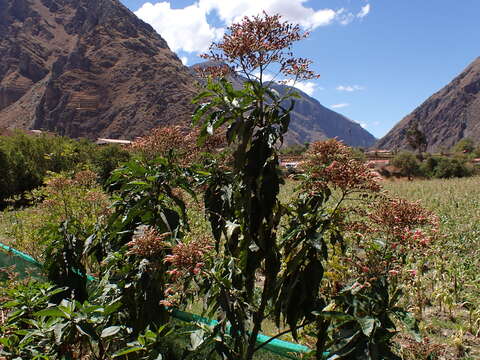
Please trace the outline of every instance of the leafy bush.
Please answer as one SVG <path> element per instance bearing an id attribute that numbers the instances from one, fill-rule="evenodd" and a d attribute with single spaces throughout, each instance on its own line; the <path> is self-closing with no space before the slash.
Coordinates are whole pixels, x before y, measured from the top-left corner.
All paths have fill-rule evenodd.
<path id="1" fill-rule="evenodd" d="M 111 145 L 104 147 L 99 147 L 86 140 L 74 140 L 58 136 L 46 135 L 27 135 L 19 132 L 11 136 L 0 136 L 0 164 L 2 171 L 2 177 L 0 181 L 0 205 L 5 204 L 5 200 L 15 195 L 20 195 L 42 185 L 48 172 L 80 171 L 89 168 L 98 172 L 100 176 L 100 180 L 104 181 L 110 175 L 111 171 L 129 158 L 129 153 L 117 146 Z"/>
<path id="2" fill-rule="evenodd" d="M 298 144 L 295 144 L 288 146 L 281 149 L 281 154 L 284 155 L 300 155 L 307 151 L 309 144 L 302 145 Z"/>
<path id="3" fill-rule="evenodd" d="M 439 178 L 449 178 L 460 177 L 458 178 L 469 176 L 472 174 L 472 170 L 466 166 L 465 161 L 458 159 L 452 159 L 443 157 L 439 159 L 434 171 L 434 177 Z"/>
<path id="4" fill-rule="evenodd" d="M 414 176 L 417 176 L 421 175 L 420 164 L 416 156 L 410 152 L 404 151 L 397 154 L 390 162 L 390 164 L 396 167 L 401 171 L 402 175 L 410 178 Z"/>
<path id="5" fill-rule="evenodd" d="M 75 226 L 77 235 L 81 234 L 84 239 L 90 235 L 97 226 L 101 226 L 109 213 L 110 200 L 97 181 L 97 177 L 94 172 L 86 170 L 71 176 L 67 174 L 49 174 L 43 186 L 26 195 L 32 206 L 19 210 L 4 211 L 4 217 L 9 220 L 10 224 L 5 231 L 8 237 L 15 239 L 11 245 L 40 260 L 45 260 L 44 252 L 49 243 L 50 235 L 55 236 L 61 223 L 68 222 L 70 226 Z"/>
<path id="6" fill-rule="evenodd" d="M 420 165 L 420 173 L 425 176 L 430 178 L 434 177 L 436 166 L 437 168 L 439 158 L 429 155 L 427 155 Z"/>
<path id="7" fill-rule="evenodd" d="M 468 153 L 468 154 L 472 153 L 475 149 L 475 144 L 473 140 L 469 138 L 464 138 L 459 141 L 452 147 L 452 151 L 458 153 Z"/>
<path id="8" fill-rule="evenodd" d="M 21 344 L 33 345 L 24 356 L 32 358 L 42 353 L 55 358 L 69 357 L 75 359 L 87 356 L 102 359 L 132 355 L 134 359 L 158 359 L 169 353 L 161 345 L 177 327 L 170 317 L 171 306 L 185 307 L 203 301 L 205 314 L 219 319 L 215 326 L 194 325 L 183 333 L 190 336 L 190 345 L 184 349 L 183 358 L 219 357 L 230 360 L 251 360 L 266 344 L 257 344 L 257 336 L 268 319 L 284 329 L 273 337 L 289 334 L 296 340 L 309 335 L 314 339 L 312 356 L 323 358 L 326 350 L 332 358 L 396 359 L 392 340 L 399 322 L 412 331 L 417 331 L 416 320 L 400 306 L 401 290 L 418 268 L 405 268 L 406 260 L 425 255 L 424 251 L 434 239 L 436 218 L 415 203 L 379 195 L 381 188 L 374 175 L 363 162 L 355 158 L 351 149 L 336 140 L 315 143 L 310 146 L 304 163 L 305 173 L 297 176 L 296 196 L 288 203 L 282 203 L 279 194 L 283 183 L 279 163 L 280 148 L 288 128 L 293 104 L 290 93 L 282 96 L 271 90 L 263 75 L 269 65 L 274 62 L 283 74 L 297 80 L 317 77 L 309 68 L 310 61 L 292 57 L 290 50 L 293 43 L 305 37 L 298 26 L 281 22 L 279 17 L 265 14 L 232 25 L 222 42 L 213 45 L 209 58 L 223 64 L 201 70 L 210 75 L 203 91 L 195 100 L 198 106 L 193 116 L 194 123 L 200 125 L 197 144 L 182 138 L 178 128 L 161 128 L 151 137 L 137 143 L 144 156 L 126 163 L 114 172 L 109 180 L 114 202 L 104 221 L 94 222 L 82 207 L 83 176 L 72 180 L 53 178 L 40 193 L 46 198 L 41 203 L 56 203 L 43 239 L 47 241 L 45 270 L 56 288 L 43 309 L 15 318 L 21 303 L 13 304 L 7 321 L 17 327 L 2 342 L 12 349 Z M 194 200 L 210 224 L 204 227 L 211 235 L 198 236 L 191 229 L 187 196 Z M 215 142 L 217 135 L 233 150 L 226 156 L 196 156 Z M 240 67 L 247 79 L 238 90 L 224 77 Z M 99 281 L 91 287 L 87 286 L 88 271 L 96 270 Z M 180 142 L 178 153 L 170 147 L 172 140 Z M 358 207 L 360 203 L 369 205 L 364 211 Z"/>
<path id="9" fill-rule="evenodd" d="M 118 145 L 106 145 L 95 149 L 90 156 L 90 161 L 92 165 L 92 170 L 98 174 L 100 183 L 105 184 L 110 176 L 111 176 L 112 172 L 122 164 L 127 162 L 131 157 L 130 152 L 124 149 Z"/>

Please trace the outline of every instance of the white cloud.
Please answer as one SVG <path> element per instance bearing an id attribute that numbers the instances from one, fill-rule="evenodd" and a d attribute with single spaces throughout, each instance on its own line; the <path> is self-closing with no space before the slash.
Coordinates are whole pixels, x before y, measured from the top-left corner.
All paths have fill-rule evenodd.
<path id="1" fill-rule="evenodd" d="M 267 72 L 262 74 L 262 81 L 270 81 L 274 79 L 274 75 L 270 73 Z M 260 72 L 254 72 L 253 75 L 258 79 L 260 75 Z"/>
<path id="2" fill-rule="evenodd" d="M 375 126 L 381 125 L 380 124 L 380 122 L 378 121 L 376 121 L 372 124 Z"/>
<path id="3" fill-rule="evenodd" d="M 337 18 L 338 22 L 342 25 L 347 25 L 351 23 L 355 18 L 355 16 L 353 13 L 345 11 L 347 10 L 343 8 L 337 11 Z"/>
<path id="4" fill-rule="evenodd" d="M 368 127 L 368 124 L 364 123 L 360 123 L 360 126 L 365 129 Z"/>
<path id="5" fill-rule="evenodd" d="M 199 0 L 199 6 L 205 9 L 207 13 L 212 11 L 216 11 L 220 19 L 227 24 L 240 20 L 241 17 L 262 14 L 263 10 L 269 14 L 280 14 L 287 20 L 299 24 L 305 28 L 314 29 L 318 27 L 331 24 L 336 18 L 337 12 L 332 9 L 324 9 L 316 10 L 303 4 L 308 0 L 238 0 L 234 1 L 222 0 Z"/>
<path id="6" fill-rule="evenodd" d="M 227 26 L 245 16 L 258 15 L 264 11 L 270 14 L 281 14 L 285 20 L 298 24 L 307 29 L 311 30 L 334 23 L 346 25 L 354 20 L 355 15 L 342 8 L 337 10 L 326 8 L 317 10 L 304 4 L 309 1 L 307 0 L 197 0 L 191 5 L 181 8 L 172 8 L 172 0 L 165 0 L 154 3 L 150 2 L 144 3 L 135 13 L 138 17 L 151 25 L 167 42 L 172 50 L 176 52 L 180 50 L 190 53 L 202 53 L 207 51 L 211 42 L 217 41 L 223 36 L 224 30 L 223 26 Z M 208 23 L 207 18 L 208 14 L 215 14 L 220 20 L 221 24 L 217 27 Z M 367 15 L 370 10 L 370 5 L 366 4 L 356 16 L 361 18 Z"/>
<path id="7" fill-rule="evenodd" d="M 316 89 L 316 84 L 313 82 L 308 81 L 304 82 L 299 82 L 293 83 L 293 79 L 291 79 L 285 83 L 287 84 L 285 85 L 293 86 L 298 89 L 311 96 L 313 95 Z"/>
<path id="8" fill-rule="evenodd" d="M 332 105 L 331 104 L 331 108 L 335 109 L 344 108 L 350 106 L 350 104 L 348 103 L 341 103 Z"/>
<path id="9" fill-rule="evenodd" d="M 310 96 L 317 90 L 325 90 L 321 87 L 318 87 L 316 83 L 312 81 L 294 81 L 294 79 L 282 79 L 274 78 L 273 74 L 266 72 L 262 76 L 263 81 L 270 81 L 274 80 L 277 83 L 289 86 L 292 86 L 304 92 Z M 253 76 L 259 77 L 259 72 L 255 72 Z"/>
<path id="10" fill-rule="evenodd" d="M 180 60 L 182 61 L 183 65 L 187 66 L 188 64 L 188 59 L 185 55 L 184 57 L 181 57 Z"/>
<path id="11" fill-rule="evenodd" d="M 371 5 L 370 4 L 366 4 L 366 5 L 362 7 L 360 12 L 357 15 L 358 18 L 363 18 L 369 14 L 371 9 Z"/>
<path id="12" fill-rule="evenodd" d="M 154 4 L 148 2 L 143 4 L 135 13 L 138 17 L 151 25 L 167 42 L 170 48 L 175 52 L 181 50 L 191 53 L 197 53 L 207 51 L 212 41 L 216 41 L 222 37 L 224 32 L 224 28 L 215 28 L 208 24 L 205 10 L 196 3 L 181 9 L 172 9 L 170 2 L 165 1 Z"/>
<path id="13" fill-rule="evenodd" d="M 358 85 L 351 85 L 343 86 L 345 85 L 340 85 L 338 86 L 337 86 L 336 90 L 340 91 L 351 92 L 365 90 L 365 87 Z"/>

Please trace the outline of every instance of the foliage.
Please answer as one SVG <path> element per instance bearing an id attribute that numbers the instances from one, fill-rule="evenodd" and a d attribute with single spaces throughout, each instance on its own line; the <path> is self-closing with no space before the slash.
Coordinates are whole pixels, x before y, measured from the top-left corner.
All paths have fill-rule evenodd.
<path id="1" fill-rule="evenodd" d="M 457 158 L 451 158 L 443 156 L 437 156 L 427 155 L 421 163 L 411 152 L 404 151 L 397 154 L 389 163 L 401 170 L 401 174 L 410 178 L 417 176 L 426 177 L 443 178 L 464 177 L 473 175 L 473 170 L 467 165 L 465 159 Z"/>
<path id="2" fill-rule="evenodd" d="M 325 142 L 313 144 L 307 155 L 304 167 L 310 179 L 307 186 L 311 196 L 316 189 L 329 189 L 337 195 L 330 221 L 336 221 L 337 235 L 342 240 L 340 249 L 330 248 L 331 253 L 327 260 L 326 275 L 322 292 L 327 304 L 318 314 L 316 335 L 317 357 L 325 347 L 331 355 L 344 359 L 360 359 L 397 358 L 393 351 L 393 339 L 399 322 L 417 334 L 417 324 L 414 318 L 399 305 L 403 285 L 412 276 L 404 266 L 406 259 L 421 257 L 423 249 L 430 244 L 432 234 L 436 233 L 436 218 L 418 204 L 377 194 L 380 188 L 374 176 L 362 162 L 354 159 L 351 150 L 334 139 Z M 345 201 L 367 201 L 362 208 L 355 206 L 346 206 Z M 324 348 L 318 346 L 322 341 Z"/>
<path id="3" fill-rule="evenodd" d="M 365 154 L 365 149 L 360 147 L 352 147 L 351 150 L 354 158 L 357 160 L 365 162 L 367 159 L 366 155 Z"/>
<path id="4" fill-rule="evenodd" d="M 472 174 L 472 170 L 468 168 L 463 160 L 459 159 L 452 159 L 443 157 L 439 159 L 434 171 L 434 177 L 439 178 L 447 178 L 460 177 L 458 178 L 469 176 Z"/>
<path id="5" fill-rule="evenodd" d="M 297 155 L 301 155 L 307 151 L 309 146 L 309 144 L 307 143 L 303 145 L 298 144 L 294 144 L 289 146 L 283 147 L 281 150 L 281 154 L 284 155 L 292 155 L 296 156 Z"/>
<path id="6" fill-rule="evenodd" d="M 102 181 L 109 176 L 110 171 L 128 158 L 128 153 L 114 145 L 101 148 L 85 140 L 78 141 L 58 136 L 46 135 L 27 135 L 19 132 L 11 136 L 0 136 L 0 165 L 2 169 L 2 177 L 0 181 L 0 205 L 4 205 L 6 199 L 15 195 L 19 195 L 42 185 L 48 172 L 58 173 L 67 171 L 82 170 L 89 168 L 98 172 Z"/>
<path id="7" fill-rule="evenodd" d="M 5 232 L 6 236 L 15 239 L 11 245 L 31 255 L 41 261 L 45 259 L 44 249 L 52 242 L 47 239 L 50 234 L 56 234 L 61 223 L 68 222 L 69 227 L 76 226 L 76 234 L 81 236 L 84 240 L 99 226 L 104 222 L 109 213 L 110 200 L 97 181 L 97 175 L 91 171 L 85 170 L 72 175 L 66 174 L 56 174 L 50 173 L 45 180 L 44 185 L 25 196 L 30 200 L 32 206 L 19 210 L 10 209 L 4 212 L 4 216 L 10 223 Z"/>
<path id="8" fill-rule="evenodd" d="M 460 331 L 474 339 L 480 332 L 480 322 L 479 303 L 480 293 L 477 284 L 478 280 L 480 224 L 479 202 L 477 192 L 479 181 L 478 177 L 457 179 L 436 179 L 427 181 L 401 182 L 387 185 L 391 192 L 409 199 L 420 199 L 423 205 L 439 215 L 441 240 L 431 244 L 432 248 L 420 268 L 427 271 L 419 271 L 409 292 L 404 295 L 415 304 L 417 314 L 422 315 L 424 330 L 434 343 L 448 345 L 446 338 L 453 339 L 457 337 L 453 330 Z M 477 351 L 472 354 L 472 358 L 478 357 L 480 345 L 477 341 L 470 345 Z M 460 341 L 466 345 L 465 340 Z"/>
<path id="9" fill-rule="evenodd" d="M 396 167 L 401 171 L 402 175 L 409 177 L 409 178 L 420 175 L 420 166 L 419 162 L 415 156 L 410 152 L 403 151 L 397 154 L 390 162 L 390 164 Z"/>
<path id="10" fill-rule="evenodd" d="M 149 330 L 146 335 L 141 335 L 137 341 L 131 344 L 127 344 L 127 339 L 131 337 L 132 330 L 123 325 L 112 325 L 122 321 L 121 302 L 112 290 L 111 285 L 107 286 L 98 285 L 91 293 L 96 302 L 69 300 L 63 299 L 56 305 L 51 303 L 52 299 L 65 292 L 65 288 L 58 288 L 48 284 L 29 281 L 23 283 L 11 284 L 3 295 L 7 297 L 7 301 L 2 303 L 3 308 L 10 311 L 5 321 L 0 327 L 1 333 L 8 336 L 2 336 L 0 343 L 3 348 L 0 354 L 19 359 L 82 359 L 86 357 L 99 360 L 119 358 L 128 353 L 144 351 L 148 348 L 153 354 L 156 334 Z M 158 333 L 167 334 L 166 328 L 161 328 Z M 146 337 L 149 341 L 141 340 Z"/>
<path id="11" fill-rule="evenodd" d="M 291 94 L 279 95 L 263 79 L 269 66 L 295 80 L 315 77 L 308 60 L 293 58 L 290 51 L 293 43 L 305 37 L 298 27 L 280 21 L 280 17 L 263 14 L 233 25 L 221 43 L 214 44 L 207 58 L 227 63 L 204 69 L 204 74 L 224 75 L 238 69 L 248 80 L 237 90 L 225 77 L 208 79 L 204 91 L 196 97 L 197 108 L 193 116 L 199 143 L 176 127 L 156 129 L 153 135 L 135 143 L 132 151 L 141 155 L 114 171 L 108 183 L 114 202 L 107 212 L 102 206 L 85 211 L 83 198 L 90 190 L 87 173 L 75 178 L 55 177 L 47 181 L 46 187 L 34 193 L 41 198 L 39 204 L 51 207 L 51 217 L 41 233 L 42 241 L 49 244 L 44 253 L 47 274 L 56 287 L 23 289 L 9 295 L 20 300 L 12 303 L 2 344 L 5 350 L 27 358 L 112 358 L 157 359 L 168 355 L 166 344 L 170 336 L 190 336 L 189 344 L 180 346 L 183 358 L 215 358 L 251 360 L 264 345 L 257 343 L 257 336 L 269 320 L 281 328 L 273 337 L 288 335 L 297 341 L 313 338 L 313 356 L 321 360 L 326 352 L 338 359 L 395 359 L 394 337 L 402 327 L 418 336 L 418 322 L 405 308 L 424 288 L 415 286 L 421 276 L 433 276 L 424 262 L 437 247 L 438 219 L 418 203 L 395 198 L 382 192 L 376 177 L 351 149 L 335 139 L 311 144 L 305 154 L 304 173 L 296 176 L 295 195 L 287 202 L 281 202 L 280 189 L 284 184 L 279 165 L 279 156 L 294 104 Z M 195 324 L 180 330 L 170 318 L 171 307 L 198 306 L 201 300 L 206 315 L 218 318 L 218 324 L 210 326 Z M 193 208 L 209 220 L 200 230 L 191 228 Z M 36 309 L 17 313 L 26 307 L 28 293 L 34 300 L 37 294 L 44 294 Z M 99 281 L 87 286 L 87 276 L 94 271 Z M 98 209 L 106 221 L 92 220 Z M 227 145 L 227 155 L 217 148 Z M 409 289 L 416 289 L 416 294 L 406 294 Z"/>
<path id="12" fill-rule="evenodd" d="M 302 32 L 300 26 L 281 21 L 280 15 L 270 16 L 264 12 L 263 16 L 244 17 L 240 22 L 232 24 L 228 29 L 221 42 L 211 44 L 210 53 L 201 55 L 205 59 L 211 60 L 216 65 L 198 69 L 202 74 L 222 77 L 238 71 L 250 81 L 258 80 L 263 87 L 263 76 L 268 67 L 277 66 L 278 73 L 288 77 L 292 77 L 296 80 L 306 80 L 320 77 L 310 69 L 311 60 L 293 57 L 292 46 L 296 42 L 308 37 L 308 33 Z"/>
<path id="13" fill-rule="evenodd" d="M 176 162 L 181 165 L 191 165 L 196 162 L 201 162 L 202 158 L 206 156 L 210 156 L 219 148 L 226 144 L 222 135 L 211 136 L 203 143 L 199 145 L 197 141 L 199 133 L 198 129 L 183 128 L 179 126 L 164 126 L 152 130 L 150 135 L 140 138 L 134 141 L 130 148 L 132 152 L 140 154 L 143 159 L 147 161 L 151 161 L 158 157 L 167 157 L 175 148 Z"/>
<path id="14" fill-rule="evenodd" d="M 426 150 L 428 146 L 427 138 L 424 133 L 420 130 L 419 125 L 417 121 L 416 121 L 411 123 L 411 124 L 407 130 L 406 134 L 406 138 L 407 142 L 414 150 L 418 150 L 419 155 L 422 160 L 422 155 Z"/>
<path id="15" fill-rule="evenodd" d="M 453 151 L 457 153 L 472 153 L 475 149 L 475 144 L 473 140 L 469 138 L 464 138 L 460 140 L 452 147 Z"/>
<path id="16" fill-rule="evenodd" d="M 103 233 L 92 237 L 84 250 L 89 254 L 94 255 L 102 266 L 102 274 L 110 274 L 116 281 L 121 293 L 123 303 L 128 315 L 126 322 L 137 335 L 149 325 L 160 326 L 167 321 L 168 315 L 160 300 L 165 298 L 168 264 L 163 261 L 166 255 L 170 254 L 170 248 L 182 239 L 188 226 L 185 206 L 179 188 L 191 193 L 190 186 L 180 167 L 172 163 L 173 154 L 168 158 L 159 158 L 157 163 L 143 164 L 138 161 L 132 161 L 114 172 L 110 181 L 112 186 L 116 189 L 113 212 Z"/>
<path id="17" fill-rule="evenodd" d="M 98 174 L 99 180 L 101 184 L 105 184 L 112 173 L 120 165 L 126 162 L 130 159 L 130 153 L 118 145 L 105 145 L 107 146 L 102 146 L 93 151 L 91 155 L 92 170 Z"/>
<path id="18" fill-rule="evenodd" d="M 286 257 L 285 250 L 276 236 L 284 210 L 277 198 L 282 180 L 279 167 L 279 150 L 288 127 L 293 104 L 288 108 L 283 107 L 289 95 L 281 97 L 263 82 L 263 75 L 272 64 L 277 65 L 279 73 L 292 76 L 296 79 L 307 79 L 317 76 L 309 69 L 310 61 L 293 58 L 289 50 L 293 43 L 304 37 L 299 27 L 281 22 L 279 16 L 269 16 L 265 13 L 263 17 L 244 18 L 239 24 L 232 25 L 221 43 L 212 45 L 210 54 L 203 56 L 222 65 L 203 69 L 204 73 L 223 76 L 238 66 L 240 73 L 248 79 L 240 90 L 236 90 L 224 77 L 216 81 L 209 78 L 206 89 L 194 99 L 199 105 L 193 116 L 194 123 L 201 122 L 200 141 L 204 142 L 210 134 L 223 126 L 227 126 L 226 135 L 227 144 L 233 147 L 233 162 L 230 170 L 224 171 L 214 162 L 210 164 L 209 175 L 206 179 L 205 209 L 211 223 L 218 260 L 206 274 L 205 296 L 208 305 L 214 311 L 221 310 L 221 320 L 217 330 L 223 342 L 216 349 L 220 355 L 229 359 L 251 359 L 257 350 L 256 339 L 271 303 L 277 303 L 277 318 L 285 316 L 294 333 L 297 326 L 310 315 L 311 307 L 301 307 L 293 298 L 287 288 L 297 281 L 292 277 L 316 279 L 308 289 L 304 287 L 302 297 L 315 300 L 321 275 L 321 269 L 315 248 L 308 245 L 304 251 L 311 255 L 282 278 L 280 270 L 282 262 Z M 263 278 L 262 284 L 258 285 L 256 278 L 261 271 Z M 231 328 L 227 331 L 227 320 Z"/>

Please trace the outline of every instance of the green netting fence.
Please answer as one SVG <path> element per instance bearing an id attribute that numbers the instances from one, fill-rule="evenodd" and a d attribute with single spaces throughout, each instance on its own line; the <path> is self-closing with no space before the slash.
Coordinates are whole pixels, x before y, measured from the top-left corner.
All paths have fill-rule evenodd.
<path id="1" fill-rule="evenodd" d="M 21 277 L 26 277 L 28 276 L 39 279 L 45 279 L 42 273 L 42 264 L 30 256 L 11 247 L 4 244 L 0 243 L 0 269 L 15 266 L 15 271 Z M 286 358 L 297 359 L 298 355 L 306 353 L 310 351 L 309 347 L 277 339 L 273 339 L 267 335 L 259 334 L 257 340 L 258 345 L 265 344 L 262 348 L 276 354 Z M 213 326 L 219 323 L 215 320 L 205 318 L 198 315 L 173 309 L 172 316 L 177 319 L 187 322 L 195 322 Z M 94 277 L 89 277 L 89 280 L 94 280 Z"/>

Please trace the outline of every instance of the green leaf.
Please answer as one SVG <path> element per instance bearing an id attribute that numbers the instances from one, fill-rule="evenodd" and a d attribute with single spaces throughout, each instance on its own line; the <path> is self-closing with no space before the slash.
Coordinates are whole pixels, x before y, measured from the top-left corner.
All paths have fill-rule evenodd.
<path id="1" fill-rule="evenodd" d="M 313 314 L 326 319 L 343 320 L 341 321 L 348 320 L 353 320 L 356 319 L 352 316 L 348 314 L 340 312 L 332 311 L 327 311 L 317 312 L 315 311 L 311 313 Z"/>
<path id="2" fill-rule="evenodd" d="M 102 331 L 101 336 L 103 338 L 115 335 L 116 334 L 121 330 L 121 326 L 112 326 L 107 328 L 106 328 Z"/>
<path id="3" fill-rule="evenodd" d="M 122 302 L 119 300 L 115 300 L 115 301 L 106 306 L 104 310 L 104 315 L 109 315 L 115 312 L 122 306 Z"/>
<path id="4" fill-rule="evenodd" d="M 54 331 L 55 341 L 58 346 L 59 344 L 60 346 L 63 335 L 63 331 L 64 329 L 68 324 L 66 323 L 59 323 L 54 326 Z"/>
<path id="5" fill-rule="evenodd" d="M 197 349 L 203 344 L 204 340 L 204 330 L 199 330 L 192 332 L 190 335 L 190 343 L 189 350 L 193 351 Z"/>
<path id="6" fill-rule="evenodd" d="M 67 318 L 67 316 L 64 312 L 59 309 L 55 307 L 56 308 L 49 308 L 41 310 L 33 314 L 36 316 L 47 316 L 56 317 Z"/>
<path id="7" fill-rule="evenodd" d="M 411 313 L 400 308 L 393 308 L 392 311 L 397 318 L 404 324 L 411 335 L 413 335 L 417 342 L 422 340 L 418 326 L 418 322 L 412 313 Z"/>
<path id="8" fill-rule="evenodd" d="M 96 334 L 95 330 L 91 324 L 83 322 L 82 324 L 78 325 L 76 325 L 77 330 L 84 335 L 97 340 L 98 339 L 98 335 Z"/>
<path id="9" fill-rule="evenodd" d="M 129 347 L 118 351 L 115 353 L 114 353 L 112 357 L 115 358 L 128 354 L 135 352 L 142 351 L 146 349 L 142 346 L 132 346 L 134 347 Z"/>
<path id="10" fill-rule="evenodd" d="M 376 320 L 372 318 L 366 317 L 362 318 L 357 319 L 357 321 L 360 325 L 362 329 L 362 331 L 366 336 L 370 337 L 375 328 Z"/>

